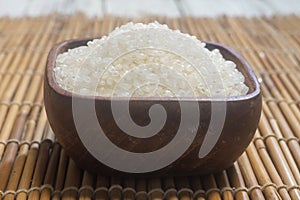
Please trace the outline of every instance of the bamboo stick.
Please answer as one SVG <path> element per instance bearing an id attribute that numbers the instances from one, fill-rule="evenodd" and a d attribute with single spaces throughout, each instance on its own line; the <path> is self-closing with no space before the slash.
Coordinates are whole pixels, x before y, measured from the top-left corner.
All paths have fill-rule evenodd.
<path id="1" fill-rule="evenodd" d="M 202 19 L 204 20 L 200 20 L 196 22 L 195 21 L 195 26 L 198 27 L 198 30 L 203 30 L 204 34 L 205 32 L 204 40 L 213 41 L 215 41 L 216 40 L 215 35 L 206 25 L 206 23 L 209 23 L 209 19 L 205 18 Z"/>
<path id="2" fill-rule="evenodd" d="M 14 159 L 17 153 L 18 147 L 18 143 L 12 142 L 7 144 L 3 159 L 1 163 L 0 164 L 0 178 L 1 176 L 0 183 L 0 190 L 3 191 L 5 190 L 11 171 L 14 161 Z M 20 140 L 23 130 L 23 128 L 25 124 L 26 118 L 30 110 L 30 106 L 23 106 L 21 112 L 19 112 L 16 120 L 13 127 L 11 136 L 10 137 L 11 140 Z"/>
<path id="3" fill-rule="evenodd" d="M 206 40 L 207 37 L 206 36 L 203 30 L 199 28 L 197 24 L 198 24 L 196 20 L 194 18 L 190 17 L 185 17 L 185 22 L 188 30 L 191 34 L 196 36 L 199 40 L 202 40 L 200 41 Z"/>
<path id="4" fill-rule="evenodd" d="M 0 82 L 1 84 L 4 76 L 4 75 L 8 73 L 9 65 L 12 61 L 12 59 L 16 54 L 17 53 L 13 51 L 9 51 L 8 47 L 11 46 L 12 42 L 20 41 L 19 40 L 19 38 L 25 38 L 25 37 L 24 33 L 22 36 L 14 34 L 15 35 L 7 34 L 2 34 L 5 35 L 1 37 L 0 46 L 1 51 L 0 68 Z M 6 19 L 5 21 L 1 23 L 1 30 L 5 31 L 5 33 L 11 31 L 12 28 L 15 28 L 17 20 L 10 20 Z M 1 92 L 0 95 L 1 97 Z"/>
<path id="5" fill-rule="evenodd" d="M 247 155 L 245 151 L 239 158 L 238 161 L 239 167 L 240 165 L 241 172 L 244 178 L 245 182 L 248 187 L 248 188 L 252 188 L 249 192 L 251 199 L 265 199 L 260 188 L 254 172 L 250 163 Z"/>
<path id="6" fill-rule="evenodd" d="M 286 141 L 280 139 L 283 139 L 283 136 L 280 130 L 277 122 L 273 117 L 271 111 L 270 111 L 268 106 L 264 106 L 263 109 L 263 113 L 261 118 L 267 123 L 267 118 L 269 122 L 269 124 L 274 132 L 274 136 L 275 134 L 278 139 L 278 142 L 290 167 L 298 184 L 299 184 L 300 175 L 299 168 L 292 155 L 288 147 L 288 143 L 290 142 L 284 142 Z"/>
<path id="7" fill-rule="evenodd" d="M 210 200 L 220 200 L 222 199 L 220 193 L 220 192 L 218 188 L 213 174 L 209 174 L 201 177 L 203 186 L 206 191 L 207 199 Z"/>
<path id="8" fill-rule="evenodd" d="M 272 113 L 272 114 L 277 121 L 278 124 L 283 136 L 288 139 L 290 138 L 294 138 L 295 137 L 293 132 L 280 111 L 277 104 L 274 102 L 271 101 L 267 104 Z M 291 152 L 298 166 L 299 166 L 300 160 L 300 154 L 299 156 L 300 147 L 298 142 L 294 140 L 289 140 L 288 145 Z M 263 85 L 261 85 L 263 93 L 265 96 L 269 96 L 268 93 L 269 93 L 265 86 Z"/>
<path id="9" fill-rule="evenodd" d="M 240 170 L 239 166 L 237 162 L 235 162 L 228 170 L 227 168 L 227 172 L 229 175 L 229 179 L 231 184 L 235 189 L 235 199 L 241 200 L 248 199 L 249 199 L 248 193 L 247 192 L 247 188 L 246 190 L 245 185 L 243 177 Z"/>
<path id="10" fill-rule="evenodd" d="M 291 113 L 292 111 L 292 115 L 296 117 L 295 118 L 290 120 L 291 122 L 292 120 L 296 129 L 297 121 L 299 125 L 300 121 L 300 112 L 299 108 L 296 103 L 288 103 L 294 101 L 288 92 L 289 91 L 291 91 L 291 95 L 293 95 L 295 100 L 300 98 L 299 94 L 298 96 L 292 94 L 297 92 L 294 89 L 295 87 L 291 85 L 291 84 L 287 79 L 287 78 L 286 74 L 279 74 L 278 76 L 274 75 L 270 75 L 274 84 L 278 90 L 276 92 L 280 91 L 280 94 L 275 98 L 284 98 L 284 100 L 286 101 L 282 102 L 282 107 L 289 107 L 290 111 L 288 109 L 287 112 Z M 287 87 L 283 87 L 285 86 L 281 83 L 283 82 L 286 86 L 287 84 Z M 288 88 L 293 88 L 293 90 L 292 91 Z M 280 81 L 283 80 L 282 82 Z"/>
<path id="11" fill-rule="evenodd" d="M 274 75 L 277 74 L 283 84 L 276 85 L 281 87 L 278 88 L 286 88 L 286 92 L 285 90 L 279 90 L 283 93 L 282 95 L 287 98 L 292 98 L 289 96 L 291 96 L 295 99 L 299 99 L 299 81 L 294 81 L 290 80 L 290 78 L 294 80 L 296 76 L 293 72 L 293 71 L 297 72 L 297 64 L 292 63 L 292 61 L 287 58 L 284 54 L 278 54 L 277 56 L 271 55 L 267 56 L 268 60 L 267 67 L 274 70 L 275 71 Z M 298 92 L 297 90 L 298 87 Z"/>
<path id="12" fill-rule="evenodd" d="M 41 194 L 40 199 L 46 200 L 50 200 L 53 192 L 51 189 L 52 188 L 55 183 L 55 180 L 58 168 L 59 160 L 59 155 L 61 148 L 60 146 L 56 141 L 53 146 L 47 169 L 46 173 L 45 174 L 44 185 L 49 187 L 45 187 L 45 188 L 41 190 Z M 51 188 L 49 188 L 50 186 Z"/>
<path id="13" fill-rule="evenodd" d="M 240 43 L 242 47 L 241 48 L 246 50 L 246 52 L 244 54 L 245 58 L 252 68 L 254 69 L 257 76 L 259 75 L 258 72 L 264 70 L 264 67 L 259 60 L 259 55 L 263 54 L 264 51 L 259 47 L 256 47 L 256 51 L 253 47 L 253 41 L 247 33 L 246 35 L 245 29 L 244 31 L 235 33 L 236 32 L 234 32 L 229 35 L 232 41 L 235 45 L 240 45 Z M 228 26 L 233 26 L 232 30 L 233 29 L 241 29 L 239 26 L 234 23 L 232 25 L 232 20 L 229 19 L 225 22 L 228 23 Z M 247 22 L 242 22 L 245 23 Z"/>
<path id="14" fill-rule="evenodd" d="M 65 177 L 68 165 L 68 159 L 69 159 L 66 154 L 66 152 L 62 149 L 60 153 L 60 155 L 58 167 L 57 172 L 55 185 L 54 190 L 52 197 L 52 199 L 60 199 L 61 197 L 61 191 L 63 190 Z"/>
<path id="15" fill-rule="evenodd" d="M 218 186 L 221 190 L 222 199 L 224 199 L 233 200 L 234 198 L 233 194 L 233 190 L 228 188 L 231 188 L 228 177 L 227 173 L 224 169 L 223 171 L 216 174 L 215 175 Z"/>
<path id="16" fill-rule="evenodd" d="M 2 24 L 2 30 L 3 34 L 1 36 L 6 39 L 9 39 L 7 40 L 2 40 L 0 44 L 2 46 L 0 46 L 2 50 L 7 51 L 16 50 L 16 48 L 20 43 L 22 39 L 21 38 L 24 38 L 24 35 L 27 35 L 28 31 L 27 30 L 24 31 L 28 25 L 31 25 L 33 21 L 28 21 L 25 19 L 20 18 L 16 19 L 9 19 L 7 18 Z"/>
<path id="17" fill-rule="evenodd" d="M 250 162 L 259 183 L 261 185 L 265 186 L 263 192 L 266 199 L 281 199 L 281 198 L 277 192 L 276 188 L 273 186 L 271 181 L 262 161 L 259 156 L 253 143 L 252 144 L 251 142 L 246 151 Z"/>
<path id="18" fill-rule="evenodd" d="M 0 92 L 0 97 L 2 104 L 0 104 L 0 114 L 1 112 L 0 119 L 0 139 L 1 141 L 5 141 L 9 138 L 9 134 L 12 128 L 13 123 L 16 117 L 18 106 L 17 104 L 14 104 L 9 107 L 12 97 L 18 85 L 18 81 L 20 78 L 21 80 L 21 75 L 16 75 L 16 76 L 18 80 L 16 81 L 12 81 L 11 85 L 10 83 L 10 88 L 7 90 L 1 95 L 2 92 Z M 6 83 L 1 82 L 2 89 L 0 89 L 4 91 L 4 85 L 6 88 L 6 86 L 10 79 L 11 78 L 9 77 L 13 75 L 9 75 L 4 78 L 8 77 L 9 78 L 5 79 Z M 0 144 L 0 161 L 3 151 L 3 145 Z M 16 62 L 11 66 L 17 66 L 18 62 Z"/>
<path id="19" fill-rule="evenodd" d="M 161 187 L 162 187 L 160 178 L 156 177 L 152 178 L 151 177 L 148 181 L 148 199 L 151 200 L 162 200 L 164 196 L 164 194 L 162 190 L 161 191 Z"/>
<path id="20" fill-rule="evenodd" d="M 5 88 L 7 89 L 8 84 L 10 81 L 15 84 L 18 83 L 18 76 L 14 78 L 14 74 L 16 71 L 23 72 L 25 69 L 26 65 L 19 65 L 21 58 L 23 57 L 22 54 L 24 54 L 24 51 L 13 51 L 8 58 L 4 68 L 7 68 L 6 72 L 9 72 L 4 77 L 1 83 L 0 88 L 0 97 L 4 97 L 3 101 L 10 97 L 11 90 L 14 90 L 15 87 L 11 86 L 9 87 L 9 91 L 4 92 Z M 15 31 L 20 32 L 20 34 L 14 34 L 12 38 L 7 45 L 10 46 L 14 47 L 21 48 L 27 44 L 31 39 L 32 35 L 25 33 L 28 32 L 21 29 L 24 29 L 29 25 L 29 26 L 33 25 L 32 22 L 28 24 L 20 22 L 21 24 L 18 26 L 21 27 Z M 18 30 L 20 29 L 23 31 Z M 21 74 L 16 74 L 19 75 Z"/>
<path id="21" fill-rule="evenodd" d="M 143 178 L 138 178 L 136 181 L 136 199 L 139 200 L 148 200 L 147 191 L 147 183 L 145 179 Z"/>
<path id="22" fill-rule="evenodd" d="M 30 92 L 28 92 L 25 97 L 26 88 L 28 85 L 30 81 L 31 77 L 27 75 L 23 77 L 21 84 L 18 89 L 15 95 L 14 96 L 14 101 L 17 102 L 21 102 L 23 98 L 31 102 L 33 101 L 36 95 L 36 92 L 40 85 L 31 85 L 28 90 Z M 27 116 L 29 113 L 30 109 L 30 105 L 26 104 L 24 104 L 20 109 L 20 115 L 21 113 L 23 119 L 20 120 L 23 122 L 19 124 L 18 123 L 16 128 L 20 130 L 18 134 L 16 135 L 11 135 L 11 139 L 21 140 L 21 135 L 23 131 L 22 129 L 23 129 Z M 12 153 L 10 159 L 14 160 L 18 146 L 15 146 L 11 148 L 13 149 L 8 148 L 7 151 Z M 4 148 L 3 144 L 0 148 L 1 157 L 3 153 L 4 149 Z M 1 138 L 5 140 L 9 135 L 7 134 L 3 134 Z M 8 176 L 7 178 L 2 179 L 6 185 L 8 180 Z M 16 116 L 12 118 L 17 120 L 21 119 Z M 39 80 L 38 78 L 37 83 L 40 82 L 40 78 Z M 4 159 L 2 163 L 6 163 Z M 10 170 L 12 166 L 13 165 L 10 165 Z M 16 107 L 16 111 L 17 109 L 19 107 Z M 11 164 L 13 163 L 9 162 L 7 162 Z M 10 143 L 11 147 L 12 143 Z"/>
<path id="23" fill-rule="evenodd" d="M 43 182 L 49 158 L 49 153 L 48 153 L 52 144 L 52 141 L 48 140 L 44 140 L 40 145 L 38 156 L 36 163 L 36 167 L 33 175 L 32 182 L 30 187 L 33 188 L 35 187 L 40 188 Z M 40 197 L 40 193 L 38 190 L 34 190 L 28 193 L 28 199 L 39 199 Z"/>
<path id="24" fill-rule="evenodd" d="M 36 124 L 36 121 L 40 112 L 41 108 L 40 104 L 42 103 L 42 99 L 43 97 L 42 93 L 38 93 L 36 99 L 37 104 L 32 107 L 31 110 L 29 118 L 26 125 L 26 131 L 21 141 L 25 143 L 21 145 L 20 145 L 18 154 L 15 160 L 15 162 L 12 171 L 13 173 L 10 174 L 9 180 L 7 186 L 7 190 L 16 190 L 22 173 L 26 158 L 30 143 L 28 142 L 32 139 L 34 132 Z M 13 198 L 13 195 L 6 195 L 8 196 L 4 199 L 9 199 Z M 31 87 L 31 91 L 35 91 L 35 87 Z M 26 95 L 29 96 L 34 97 L 34 95 Z M 28 104 L 24 106 L 29 106 Z"/>
<path id="25" fill-rule="evenodd" d="M 45 110 L 44 108 L 41 112 L 40 118 L 39 118 L 38 122 L 33 139 L 34 142 L 37 142 L 32 144 L 28 153 L 28 157 L 27 157 L 23 171 L 18 188 L 20 190 L 25 190 L 29 188 L 36 164 L 36 162 L 38 155 L 38 151 L 39 145 L 36 143 L 40 143 L 41 140 L 43 136 L 44 130 L 46 123 L 46 117 Z M 18 199 L 22 199 L 26 197 L 28 193 L 24 192 L 19 192 L 16 198 Z"/>
<path id="26" fill-rule="evenodd" d="M 81 171 L 71 158 L 69 160 L 68 167 L 65 176 L 66 177 L 64 185 L 64 189 L 62 192 L 62 199 L 78 199 L 78 189 L 80 186 L 81 178 L 82 174 Z"/>
<path id="27" fill-rule="evenodd" d="M 31 184 L 31 188 L 40 188 L 37 190 L 33 190 L 29 192 L 28 193 L 28 199 L 40 199 L 40 189 L 44 180 L 45 173 L 46 171 L 49 158 L 49 154 L 50 148 L 51 148 L 54 141 L 54 136 L 52 131 L 47 127 L 49 127 L 48 125 L 45 129 L 43 137 L 43 141 L 42 141 L 39 149 L 39 153 L 38 158 L 36 163 L 36 167 L 34 173 Z"/>
<path id="28" fill-rule="evenodd" d="M 81 186 L 82 184 L 81 189 L 79 192 L 79 199 L 82 200 L 88 200 L 93 198 L 93 189 L 94 191 L 93 184 L 94 180 L 93 175 L 86 171 L 84 171 L 83 176 L 83 177 L 82 181 Z"/>
<path id="29" fill-rule="evenodd" d="M 191 188 L 194 192 L 193 197 L 193 199 L 198 200 L 205 200 L 205 192 L 202 185 L 201 180 L 201 178 L 197 176 L 194 176 L 190 177 L 190 182 Z"/>
<path id="30" fill-rule="evenodd" d="M 28 87 L 28 84 L 30 79 L 30 75 L 24 75 L 23 78 L 20 74 L 16 74 L 18 75 L 13 76 L 11 81 L 10 84 L 10 89 L 5 92 L 2 96 L 1 99 L 5 101 L 10 101 L 15 89 L 17 86 L 20 80 L 21 80 L 20 87 L 19 85 L 18 91 L 19 95 L 14 97 L 13 102 L 17 103 L 21 102 L 21 95 L 22 97 L 25 91 L 26 93 L 26 87 Z M 7 119 L 5 125 L 4 123 L 2 131 L 0 128 L 1 133 L 0 134 L 0 140 L 6 141 L 9 136 L 9 133 L 12 127 L 12 124 L 16 117 L 16 113 L 18 108 L 18 104 L 12 104 L 14 105 L 9 108 L 9 111 L 7 107 L 4 111 L 4 112 L 8 111 L 6 118 Z M 27 66 L 27 62 L 29 62 L 29 57 L 28 55 L 27 59 L 24 64 L 19 68 L 24 68 Z M 0 160 L 3 153 L 3 145 L 0 144 Z M 32 59 L 29 64 L 35 64 L 36 60 L 38 59 Z M 18 66 L 19 61 L 21 60 L 17 60 L 13 66 Z M 41 26 L 41 30 L 42 28 L 44 26 Z M 37 24 L 38 26 L 41 24 Z M 1 108 L 2 107 L 3 105 L 0 106 Z M 36 30 L 39 31 L 40 29 Z M 35 39 L 38 40 L 39 38 Z"/>
<path id="31" fill-rule="evenodd" d="M 287 121 L 288 122 L 290 127 L 293 131 L 293 135 L 294 133 L 296 137 L 300 138 L 300 124 L 297 119 L 293 113 L 290 109 L 289 105 L 284 101 L 279 101 L 279 103 L 278 104 Z M 264 76 L 264 82 L 266 86 L 267 86 L 269 90 L 276 99 L 284 99 L 276 88 L 269 76 Z M 300 111 L 297 108 L 298 112 Z"/>
<path id="32" fill-rule="evenodd" d="M 6 17 L 1 17 L 0 22 L 0 29 L 1 31 L 5 30 L 9 30 L 9 28 L 13 20 L 11 20 Z M 1 36 L 2 40 L 0 42 L 0 48 L 2 51 L 5 47 L 5 45 L 7 41 L 10 37 L 7 36 L 9 35 L 4 34 Z M 0 71 L 3 72 L 1 69 L 3 68 L 0 65 Z"/>
<path id="33" fill-rule="evenodd" d="M 218 42 L 223 44 L 233 46 L 231 45 L 235 46 L 237 45 L 233 43 L 235 42 L 232 42 L 230 37 L 228 31 L 224 30 L 222 23 L 220 22 L 222 19 L 223 18 L 218 18 L 214 20 L 213 19 L 209 20 L 209 23 L 205 23 L 207 27 L 211 30 L 214 30 L 214 40 L 216 40 Z"/>
<path id="34" fill-rule="evenodd" d="M 163 189 L 165 192 L 165 194 L 164 195 L 167 200 L 178 200 L 177 195 L 177 191 L 175 187 L 175 182 L 173 177 L 164 177 L 162 182 L 163 184 Z"/>
<path id="35" fill-rule="evenodd" d="M 272 34 L 274 36 L 272 37 L 268 37 L 267 36 L 266 41 L 270 41 L 271 44 L 275 45 L 279 48 L 285 50 L 289 50 L 290 48 L 290 46 L 286 39 L 283 36 L 283 34 L 281 34 L 277 31 L 279 30 L 274 29 L 274 26 L 272 26 L 261 19 L 257 19 L 257 22 L 263 25 L 265 29 L 265 30 Z M 297 62 L 294 57 L 291 54 L 285 55 L 295 63 L 297 63 Z M 272 41 L 269 40 L 272 38 Z"/>
<path id="36" fill-rule="evenodd" d="M 282 180 L 275 167 L 272 160 L 271 160 L 270 156 L 267 151 L 266 147 L 262 138 L 258 130 L 257 131 L 254 138 L 254 142 L 257 150 L 259 154 L 270 177 L 274 183 L 278 186 L 282 186 L 284 185 Z M 283 187 L 280 188 L 278 188 L 278 192 L 284 200 L 285 199 L 291 199 L 292 196 L 293 198 L 293 194 L 291 194 L 291 198 L 287 190 L 287 188 Z M 293 193 L 293 191 L 290 192 Z"/>
<path id="37" fill-rule="evenodd" d="M 96 186 L 95 195 L 95 199 L 100 200 L 108 200 L 108 190 L 109 182 L 108 178 L 100 175 L 97 176 Z"/>
<path id="38" fill-rule="evenodd" d="M 189 182 L 188 177 L 184 176 L 179 177 L 175 178 L 176 186 L 178 195 L 178 199 L 183 200 L 191 200 L 193 197 L 193 192 L 190 188 L 190 186 Z"/>
<path id="39" fill-rule="evenodd" d="M 168 24 L 169 28 L 173 29 L 174 30 L 179 30 L 184 33 L 190 33 L 188 28 L 185 22 L 186 21 L 182 21 L 185 19 L 180 18 L 176 19 L 176 18 L 172 19 L 167 19 L 166 22 Z M 163 21 L 165 20 L 160 20 Z"/>
<path id="40" fill-rule="evenodd" d="M 103 20 L 100 20 L 96 18 L 97 19 L 93 20 L 94 23 L 92 25 L 92 30 L 93 28 L 92 33 L 92 37 L 95 38 L 95 37 L 97 38 L 102 37 L 101 29 L 103 22 Z"/>
<path id="41" fill-rule="evenodd" d="M 135 181 L 134 177 L 126 177 L 125 179 L 124 177 L 123 184 L 124 185 L 123 192 L 123 199 L 126 200 L 134 200 L 136 195 L 135 185 Z"/>
<path id="42" fill-rule="evenodd" d="M 269 153 L 277 170 L 281 177 L 284 183 L 289 186 L 296 185 L 296 182 L 288 164 L 281 151 L 279 148 L 277 141 L 274 137 L 267 137 L 266 141 L 265 142 L 269 149 Z M 272 133 L 271 127 L 266 123 L 265 122 L 265 118 L 263 114 L 259 125 L 260 129 L 260 131 L 263 135 L 266 134 L 265 136 Z M 295 195 L 298 195 L 299 191 L 295 190 Z"/>
<path id="43" fill-rule="evenodd" d="M 121 200 L 122 198 L 122 191 L 123 189 L 121 183 L 121 178 L 118 176 L 112 176 L 111 178 L 110 176 L 110 181 L 109 196 L 111 200 Z"/>

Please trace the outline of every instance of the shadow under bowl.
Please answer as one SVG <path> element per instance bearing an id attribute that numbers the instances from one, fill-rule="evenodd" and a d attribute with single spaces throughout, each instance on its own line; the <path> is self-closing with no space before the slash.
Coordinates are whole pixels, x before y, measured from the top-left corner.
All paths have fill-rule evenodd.
<path id="1" fill-rule="evenodd" d="M 188 175 L 205 174 L 220 171 L 229 167 L 243 152 L 251 141 L 258 124 L 261 112 L 262 101 L 258 80 L 244 59 L 229 47 L 216 43 L 206 42 L 208 50 L 219 49 L 224 58 L 232 61 L 236 64 L 238 70 L 245 76 L 245 83 L 249 88 L 248 95 L 222 98 L 189 98 L 153 97 L 112 98 L 99 96 L 95 97 L 80 95 L 64 90 L 57 84 L 53 71 L 58 54 L 65 52 L 70 49 L 85 45 L 92 39 L 82 39 L 65 41 L 52 48 L 48 56 L 44 84 L 44 102 L 49 122 L 59 142 L 71 158 L 81 167 L 93 173 L 108 175 L 128 175 L 132 174 L 145 176 L 168 175 Z M 137 131 L 146 130 L 144 126 L 149 127 L 155 118 L 147 113 L 157 104 L 163 106 L 167 116 L 164 124 L 157 134 L 139 137 Z M 120 122 L 128 121 L 128 116 L 138 127 L 130 127 L 137 132 L 127 132 L 120 126 Z M 114 110 L 123 109 L 125 105 L 129 109 L 130 115 L 125 112 L 115 116 Z"/>

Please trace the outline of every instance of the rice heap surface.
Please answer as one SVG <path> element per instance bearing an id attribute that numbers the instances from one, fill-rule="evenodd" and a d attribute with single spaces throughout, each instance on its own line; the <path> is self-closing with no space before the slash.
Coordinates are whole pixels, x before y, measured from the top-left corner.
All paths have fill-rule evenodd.
<path id="1" fill-rule="evenodd" d="M 225 60 L 218 50 L 209 51 L 202 42 L 198 40 L 195 36 L 184 34 L 177 30 L 171 30 L 167 26 L 155 22 L 147 24 L 137 23 L 138 24 L 129 23 L 116 29 L 107 36 L 88 42 L 87 46 L 82 46 L 77 48 L 71 49 L 64 53 L 58 55 L 54 69 L 56 82 L 64 89 L 78 94 L 94 96 L 115 96 L 124 97 L 128 96 L 179 97 L 213 97 L 236 96 L 243 95 L 248 92 L 248 88 L 244 83 L 244 77 L 236 68 L 235 62 Z"/>

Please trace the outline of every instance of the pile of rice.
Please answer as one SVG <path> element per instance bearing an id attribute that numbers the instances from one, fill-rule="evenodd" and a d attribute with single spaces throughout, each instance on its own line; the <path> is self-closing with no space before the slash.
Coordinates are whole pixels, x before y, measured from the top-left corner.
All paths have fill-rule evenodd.
<path id="1" fill-rule="evenodd" d="M 64 89 L 78 94 L 96 96 L 113 96 L 124 97 L 128 96 L 179 97 L 213 97 L 236 96 L 243 95 L 248 92 L 248 88 L 244 83 L 244 77 L 236 68 L 235 63 L 224 59 L 218 50 L 209 51 L 202 42 L 198 40 L 195 36 L 184 34 L 177 30 L 171 30 L 167 26 L 156 22 L 147 24 L 137 23 L 129 23 L 116 29 L 107 36 L 88 42 L 87 46 L 81 46 L 77 48 L 71 49 L 64 53 L 58 55 L 54 69 L 56 82 Z"/>

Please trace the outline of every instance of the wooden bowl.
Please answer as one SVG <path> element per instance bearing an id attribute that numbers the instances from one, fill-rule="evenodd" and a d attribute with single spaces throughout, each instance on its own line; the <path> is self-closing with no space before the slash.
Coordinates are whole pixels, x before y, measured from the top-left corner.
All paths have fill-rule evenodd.
<path id="1" fill-rule="evenodd" d="M 245 83 L 249 88 L 248 94 L 242 96 L 222 98 L 171 98 L 145 98 L 140 97 L 126 98 L 91 97 L 74 94 L 59 87 L 55 79 L 53 70 L 57 55 L 70 49 L 87 44 L 90 39 L 64 41 L 50 51 L 47 62 L 44 89 L 44 100 L 49 122 L 59 142 L 71 158 L 81 167 L 94 173 L 108 175 L 128 175 L 132 174 L 145 176 L 164 175 L 185 175 L 204 174 L 219 171 L 227 168 L 241 155 L 250 142 L 257 127 L 261 112 L 261 94 L 259 84 L 253 72 L 243 58 L 230 48 L 216 43 L 207 42 L 207 49 L 219 49 L 223 57 L 236 63 L 238 70 L 245 76 Z M 137 133 L 129 134 L 118 126 L 113 116 L 112 105 L 120 105 L 125 102 L 129 102 L 130 116 L 135 123 L 141 126 L 145 126 L 151 122 L 148 113 L 151 106 L 158 104 L 163 106 L 167 115 L 166 121 L 161 130 L 154 136 L 142 138 L 136 137 Z M 194 120 L 195 104 L 200 113 L 200 117 Z M 180 129 L 181 123 L 185 123 L 184 129 Z M 186 119 L 180 118 L 184 113 Z M 121 121 L 123 116 L 120 116 Z"/>

